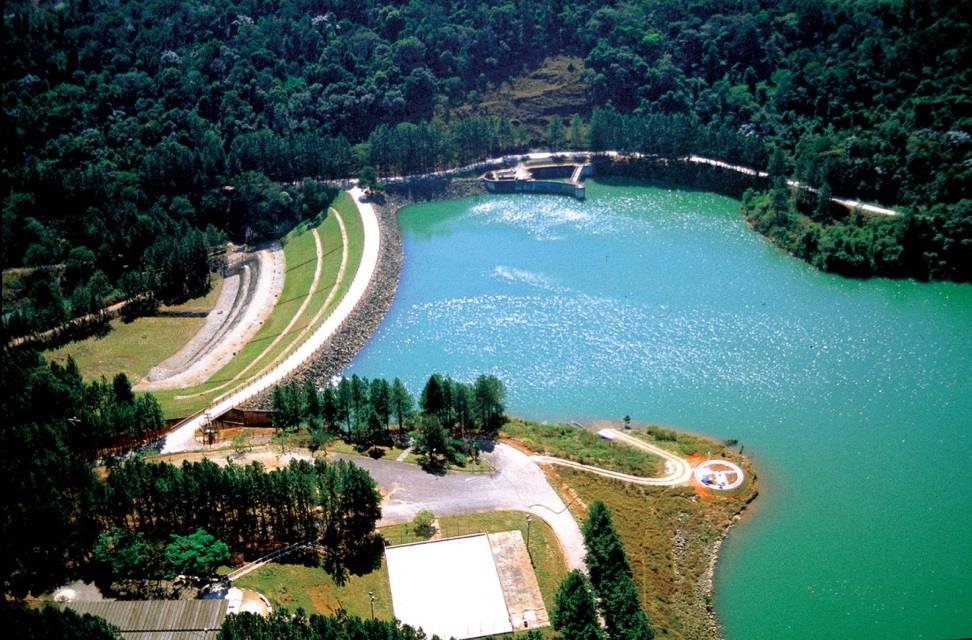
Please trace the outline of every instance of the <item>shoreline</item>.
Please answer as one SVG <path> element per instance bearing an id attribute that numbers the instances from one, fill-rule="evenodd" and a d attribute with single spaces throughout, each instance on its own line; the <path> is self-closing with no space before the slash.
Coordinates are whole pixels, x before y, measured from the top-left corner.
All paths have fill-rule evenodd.
<path id="1" fill-rule="evenodd" d="M 280 381 L 302 384 L 308 379 L 320 385 L 326 383 L 351 363 L 376 332 L 395 299 L 404 261 L 404 248 L 398 218 L 399 211 L 409 205 L 487 194 L 480 181 L 450 178 L 426 181 L 420 185 L 406 184 L 393 184 L 369 202 L 378 214 L 380 245 L 377 265 L 373 276 L 362 298 L 338 329 L 302 367 Z M 267 389 L 239 406 L 249 409 L 270 409 L 272 389 Z"/>
<path id="2" fill-rule="evenodd" d="M 721 536 L 712 543 L 710 550 L 710 554 L 706 569 L 700 579 L 701 598 L 705 605 L 709 627 L 712 632 L 712 638 L 725 639 L 724 628 L 716 612 L 714 584 L 715 573 L 720 559 L 721 548 L 728 538 L 731 531 L 743 518 L 750 509 L 750 505 L 759 497 L 759 491 L 757 487 L 753 494 L 742 506 L 722 532 Z"/>
<path id="3" fill-rule="evenodd" d="M 479 180 L 449 177 L 406 184 L 392 184 L 371 203 L 378 213 L 381 247 L 374 276 L 360 302 L 335 333 L 302 368 L 285 379 L 299 384 L 309 379 L 319 384 L 326 383 L 348 365 L 366 345 L 380 325 L 394 301 L 404 262 L 404 247 L 397 215 L 406 206 L 487 194 Z M 706 546 L 706 565 L 695 586 L 694 606 L 699 608 L 706 638 L 723 639 L 723 628 L 716 611 L 714 582 L 721 548 L 734 526 L 740 521 L 759 494 L 757 487 L 713 541 Z M 252 408 L 270 408 L 270 395 L 267 390 L 243 405 Z M 660 425 L 680 433 L 700 438 L 718 444 L 719 439 L 678 426 Z M 601 419 L 589 421 L 591 425 L 608 421 Z"/>

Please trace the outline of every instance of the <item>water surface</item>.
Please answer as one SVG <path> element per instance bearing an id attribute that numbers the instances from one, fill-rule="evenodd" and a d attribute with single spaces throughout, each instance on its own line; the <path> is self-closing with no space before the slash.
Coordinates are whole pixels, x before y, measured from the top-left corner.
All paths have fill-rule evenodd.
<path id="1" fill-rule="evenodd" d="M 880 280 L 858 281 L 820 273 L 775 249 L 742 222 L 736 201 L 715 194 L 589 182 L 586 202 L 552 196 L 492 196 L 411 207 L 401 214 L 406 260 L 397 299 L 375 337 L 348 370 L 367 376 L 401 377 L 415 393 L 432 370 L 468 380 L 486 371 L 506 381 L 510 413 L 543 420 L 621 418 L 672 424 L 721 438 L 738 438 L 759 468 L 763 490 L 755 513 L 731 532 L 717 572 L 716 606 L 729 638 L 908 637 L 944 638 L 972 635 L 972 441 L 972 286 Z"/>

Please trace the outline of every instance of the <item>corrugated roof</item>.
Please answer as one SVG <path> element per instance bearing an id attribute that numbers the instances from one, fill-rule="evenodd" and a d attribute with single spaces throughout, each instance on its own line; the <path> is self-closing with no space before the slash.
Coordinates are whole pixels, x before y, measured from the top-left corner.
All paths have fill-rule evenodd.
<path id="1" fill-rule="evenodd" d="M 226 614 L 228 603 L 224 600 L 187 600 L 173 601 L 152 600 L 148 601 L 107 601 L 66 603 L 65 606 L 80 614 L 86 613 L 101 617 L 120 629 L 122 636 L 127 640 L 215 640 Z"/>

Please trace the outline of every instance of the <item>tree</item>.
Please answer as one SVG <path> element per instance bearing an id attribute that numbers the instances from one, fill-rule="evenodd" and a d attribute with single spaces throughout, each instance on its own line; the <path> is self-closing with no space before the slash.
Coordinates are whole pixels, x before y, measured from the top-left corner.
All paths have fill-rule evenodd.
<path id="1" fill-rule="evenodd" d="M 449 409 L 446 395 L 445 382 L 442 376 L 436 373 L 430 376 L 425 385 L 421 393 L 419 403 L 422 410 L 426 415 L 432 415 L 437 417 L 440 422 L 447 421 Z"/>
<path id="2" fill-rule="evenodd" d="M 0 603 L 0 624 L 16 637 L 34 640 L 120 640 L 121 636 L 117 628 L 111 625 L 103 618 L 89 614 L 79 615 L 69 608 L 64 608 L 51 604 L 38 609 L 32 608 L 23 603 L 4 601 Z"/>
<path id="3" fill-rule="evenodd" d="M 411 395 L 400 379 L 396 377 L 392 383 L 391 394 L 391 403 L 399 428 L 400 433 L 404 427 L 406 420 L 413 410 L 414 401 Z"/>
<path id="4" fill-rule="evenodd" d="M 414 438 L 415 450 L 424 457 L 426 466 L 435 469 L 441 468 L 443 461 L 450 458 L 452 451 L 448 433 L 439 420 L 435 415 L 426 414 L 422 416 L 419 429 Z"/>
<path id="5" fill-rule="evenodd" d="M 591 581 L 605 622 L 608 640 L 649 640 L 654 637 L 654 632 L 640 605 L 631 570 L 620 539 L 613 526 L 610 513 L 602 501 L 597 501 L 591 505 L 583 527 L 583 531 L 587 553 L 586 559 Z"/>
<path id="6" fill-rule="evenodd" d="M 620 539 L 613 526 L 610 512 L 602 501 L 596 501 L 591 506 L 583 525 L 583 533 L 587 552 L 586 559 L 591 583 L 599 594 L 602 586 L 612 581 L 619 574 L 631 575 L 631 570 Z"/>
<path id="7" fill-rule="evenodd" d="M 105 568 L 109 577 L 108 582 L 119 581 L 158 579 L 162 578 L 162 553 L 158 546 L 150 543 L 142 532 L 127 530 L 115 527 L 99 536 L 92 553 L 93 559 Z"/>
<path id="8" fill-rule="evenodd" d="M 310 430 L 310 440 L 308 444 L 309 449 L 314 455 L 319 450 L 324 450 L 327 446 L 332 438 L 332 435 L 322 429 L 318 428 Z"/>
<path id="9" fill-rule="evenodd" d="M 585 148 L 586 144 L 584 137 L 583 122 L 581 118 L 578 114 L 574 114 L 571 119 L 569 135 L 570 137 L 570 145 L 572 149 L 577 150 Z"/>
<path id="10" fill-rule="evenodd" d="M 321 400 L 316 386 L 312 380 L 309 379 L 305 381 L 303 388 L 303 400 L 302 413 L 305 418 L 309 420 L 316 420 L 320 418 L 322 413 Z"/>
<path id="11" fill-rule="evenodd" d="M 562 581 L 557 592 L 551 619 L 553 626 L 565 640 L 604 640 L 605 636 L 599 625 L 594 598 L 588 580 L 579 570 L 572 570 Z"/>
<path id="12" fill-rule="evenodd" d="M 362 576 L 375 568 L 381 560 L 383 545 L 381 536 L 375 532 L 375 525 L 381 517 L 381 496 L 373 479 L 365 470 L 352 463 L 342 460 L 332 464 L 317 459 L 313 465 L 318 475 L 319 504 L 322 508 L 318 515 L 320 521 L 319 538 L 324 550 L 324 567 L 339 584 L 343 584 L 349 573 Z"/>
<path id="13" fill-rule="evenodd" d="M 369 165 L 361 168 L 358 174 L 358 184 L 363 188 L 375 188 L 377 185 L 377 174 L 375 168 Z"/>
<path id="14" fill-rule="evenodd" d="M 475 381 L 473 394 L 475 407 L 479 417 L 480 428 L 485 432 L 494 432 L 499 429 L 504 419 L 506 389 L 502 382 L 494 375 L 480 375 Z"/>
<path id="15" fill-rule="evenodd" d="M 425 538 L 429 538 L 437 532 L 434 525 L 435 519 L 435 514 L 430 510 L 424 509 L 417 512 L 412 522 L 412 526 L 415 533 L 419 536 Z"/>
<path id="16" fill-rule="evenodd" d="M 242 430 L 233 436 L 231 442 L 231 446 L 237 459 L 242 458 L 248 448 L 248 439 L 246 433 Z"/>
<path id="17" fill-rule="evenodd" d="M 289 431 L 298 428 L 302 418 L 302 403 L 300 390 L 293 382 L 275 386 L 271 398 L 272 421 L 276 428 Z"/>
<path id="18" fill-rule="evenodd" d="M 381 378 L 377 378 L 371 381 L 369 391 L 369 398 L 370 404 L 373 410 L 386 429 L 390 424 L 392 409 L 392 394 L 390 386 L 387 381 Z"/>
<path id="19" fill-rule="evenodd" d="M 184 575 L 188 577 L 191 583 L 200 586 L 208 582 L 215 574 L 217 567 L 226 562 L 230 556 L 229 547 L 223 542 L 218 540 L 204 529 L 200 528 L 186 536 L 171 534 L 171 542 L 166 549 L 165 558 L 170 568 L 168 577 L 173 578 L 179 575 Z"/>

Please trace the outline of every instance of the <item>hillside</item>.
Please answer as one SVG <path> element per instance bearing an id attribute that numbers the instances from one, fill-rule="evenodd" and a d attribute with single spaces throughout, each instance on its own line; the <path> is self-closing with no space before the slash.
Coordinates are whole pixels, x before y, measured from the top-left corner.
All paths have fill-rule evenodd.
<path id="1" fill-rule="evenodd" d="M 242 243 L 274 238 L 327 205 L 334 194 L 304 179 L 347 177 L 373 165 L 382 174 L 431 170 L 537 146 L 620 146 L 626 150 L 667 155 L 692 153 L 759 167 L 827 192 L 896 207 L 904 214 L 898 224 L 876 228 L 869 218 L 838 219 L 813 200 L 747 198 L 747 214 L 757 229 L 822 268 L 858 276 L 884 275 L 965 281 L 972 277 L 972 114 L 969 13 L 967 3 L 816 0 L 572 2 L 553 1 L 361 3 L 338 0 L 138 2 L 20 2 L 5 4 L 1 80 L 3 91 L 3 231 L 3 268 L 57 266 L 29 272 L 16 285 L 24 293 L 3 320 L 6 336 L 43 330 L 117 299 L 148 292 L 164 302 L 176 302 L 206 290 L 207 255 L 227 237 Z M 594 140 L 598 112 L 617 127 Z"/>

